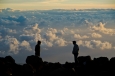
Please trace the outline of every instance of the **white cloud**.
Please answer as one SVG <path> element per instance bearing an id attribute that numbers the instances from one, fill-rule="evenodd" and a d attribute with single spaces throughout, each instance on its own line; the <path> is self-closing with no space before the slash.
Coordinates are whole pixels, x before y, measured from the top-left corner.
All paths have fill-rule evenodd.
<path id="1" fill-rule="evenodd" d="M 101 50 L 108 49 L 112 49 L 112 44 L 106 41 L 104 42 L 98 41 L 100 40 L 91 40 L 91 44 L 94 44 L 94 46 L 101 49 Z"/>
<path id="2" fill-rule="evenodd" d="M 53 31 L 49 30 L 48 29 L 44 36 L 45 39 L 52 42 L 53 41 L 57 39 L 58 39 L 58 38 L 55 33 L 53 29 Z"/>
<path id="3" fill-rule="evenodd" d="M 103 36 L 97 33 L 93 33 L 90 35 L 94 38 L 101 38 Z"/>
<path id="4" fill-rule="evenodd" d="M 61 36 L 65 35 L 64 34 L 64 31 L 62 30 L 58 30 L 58 33 L 57 31 L 56 35 Z"/>
<path id="5" fill-rule="evenodd" d="M 8 32 L 12 33 L 16 33 L 16 30 L 8 29 Z"/>
<path id="6" fill-rule="evenodd" d="M 93 26 L 90 28 L 94 31 L 98 31 L 101 32 L 105 34 L 110 34 L 111 35 L 115 34 L 115 29 L 105 28 L 105 23 L 104 25 L 101 21 L 98 25 L 99 26 Z"/>
<path id="7" fill-rule="evenodd" d="M 65 34 L 67 35 L 70 34 L 70 29 L 69 29 L 65 27 L 62 29 L 64 33 Z"/>
<path id="8" fill-rule="evenodd" d="M 53 45 L 51 42 L 47 41 L 43 41 L 44 44 L 49 47 L 52 47 Z"/>
<path id="9" fill-rule="evenodd" d="M 112 44 L 106 41 L 104 42 L 99 41 L 101 40 L 97 40 L 85 41 L 80 40 L 76 42 L 78 43 L 78 45 L 87 47 L 88 48 L 95 49 L 99 48 L 97 49 L 103 50 L 108 49 L 112 49 Z"/>
<path id="10" fill-rule="evenodd" d="M 55 42 L 56 45 L 61 46 L 66 46 L 67 45 L 65 40 L 61 38 L 58 38 Z"/>
<path id="11" fill-rule="evenodd" d="M 48 28 L 48 31 L 51 31 L 53 33 L 57 33 L 57 29 L 52 28 Z"/>
<path id="12" fill-rule="evenodd" d="M 112 48 L 115 49 L 115 47 Z"/>
<path id="13" fill-rule="evenodd" d="M 22 41 L 24 40 L 29 41 L 34 39 L 33 35 L 35 34 L 32 35 L 30 35 L 28 34 L 29 35 L 22 34 L 19 36 L 21 42 Z"/>
<path id="14" fill-rule="evenodd" d="M 0 19 L 0 22 L 7 25 L 9 24 L 13 25 L 17 25 L 21 23 L 20 22 L 14 21 L 13 20 L 11 21 L 12 20 Z"/>
<path id="15" fill-rule="evenodd" d="M 77 44 L 80 46 L 83 46 L 88 48 L 93 49 L 93 45 L 89 42 L 91 41 L 85 41 L 79 40 L 78 42 L 77 40 Z"/>
<path id="16" fill-rule="evenodd" d="M 38 28 L 38 24 L 36 23 L 35 25 L 24 28 L 24 30 L 23 30 L 25 34 L 29 34 L 29 35 L 37 33 L 40 33 L 41 31 L 42 30 Z"/>
<path id="17" fill-rule="evenodd" d="M 7 37 L 7 41 L 6 44 L 8 44 L 10 49 L 9 48 L 9 52 L 14 52 L 12 53 L 17 54 L 19 51 L 19 47 L 18 49 L 19 45 L 19 41 L 15 38 L 9 37 Z"/>
<path id="18" fill-rule="evenodd" d="M 17 33 L 16 30 L 10 29 L 11 28 L 0 27 L 1 36 L 5 37 L 3 36 L 8 35 L 12 35 Z"/>
<path id="19" fill-rule="evenodd" d="M 79 29 L 75 28 L 70 28 L 72 29 L 65 27 L 61 30 L 61 33 L 64 35 L 73 35 L 78 32 L 79 32 Z"/>
<path id="20" fill-rule="evenodd" d="M 24 32 L 25 33 L 20 36 L 22 40 L 23 39 L 24 39 L 28 41 L 28 40 L 32 40 L 33 39 L 36 43 L 38 40 L 42 40 L 41 34 L 40 34 L 42 30 L 39 28 L 37 22 L 35 25 L 31 26 L 29 26 L 23 29 L 25 30 L 23 30 Z"/>
<path id="21" fill-rule="evenodd" d="M 30 50 L 32 50 L 30 45 L 29 42 L 28 42 L 24 40 L 25 41 L 21 41 L 23 42 L 19 45 L 26 48 L 26 50 L 32 51 Z"/>
<path id="22" fill-rule="evenodd" d="M 35 35 L 34 33 L 34 39 L 37 43 L 38 40 L 42 41 L 43 40 L 40 34 L 36 33 Z"/>
<path id="23" fill-rule="evenodd" d="M 86 35 L 82 36 L 78 34 L 74 34 L 74 38 L 79 39 L 85 39 L 90 37 Z"/>
<path id="24" fill-rule="evenodd" d="M 40 32 L 40 28 L 39 30 L 38 25 L 37 22 L 34 26 L 33 24 L 32 30 L 39 32 Z"/>

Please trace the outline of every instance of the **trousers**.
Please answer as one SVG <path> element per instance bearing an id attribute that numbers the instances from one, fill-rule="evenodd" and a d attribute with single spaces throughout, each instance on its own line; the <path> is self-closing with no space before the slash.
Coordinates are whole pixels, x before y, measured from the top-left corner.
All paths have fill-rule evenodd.
<path id="1" fill-rule="evenodd" d="M 78 56 L 78 53 L 74 53 L 74 60 L 77 65 L 78 61 L 78 57 L 77 59 Z"/>

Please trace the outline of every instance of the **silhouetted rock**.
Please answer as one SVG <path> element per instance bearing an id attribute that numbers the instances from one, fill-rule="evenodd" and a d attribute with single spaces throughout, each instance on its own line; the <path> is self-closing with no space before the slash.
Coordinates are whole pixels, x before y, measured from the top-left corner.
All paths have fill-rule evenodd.
<path id="1" fill-rule="evenodd" d="M 26 63 L 22 65 L 17 64 L 14 59 L 10 56 L 2 57 L 0 57 L 0 76 L 49 76 L 47 75 L 52 76 L 115 76 L 114 70 L 113 70 L 115 67 L 115 57 L 112 57 L 110 60 L 106 57 L 101 57 L 95 58 L 92 60 L 90 56 L 80 56 L 78 57 L 79 63 L 77 64 L 74 62 L 67 62 L 66 60 L 65 64 L 61 64 L 58 62 L 54 63 L 46 61 L 43 62 L 42 58 L 38 57 L 40 56 L 30 55 L 32 56 L 27 56 L 26 61 Z"/>
<path id="2" fill-rule="evenodd" d="M 10 56 L 6 56 L 5 59 L 7 63 L 15 64 L 15 60 Z"/>
<path id="3" fill-rule="evenodd" d="M 110 63 L 113 65 L 115 65 L 115 57 L 113 57 L 110 59 Z"/>
<path id="4" fill-rule="evenodd" d="M 33 76 L 35 71 L 34 70 L 29 64 L 24 64 L 23 67 L 23 71 L 22 69 L 23 76 Z"/>
<path id="5" fill-rule="evenodd" d="M 78 58 L 79 64 L 84 65 L 85 65 L 89 62 L 91 61 L 91 57 L 89 56 L 79 56 Z"/>

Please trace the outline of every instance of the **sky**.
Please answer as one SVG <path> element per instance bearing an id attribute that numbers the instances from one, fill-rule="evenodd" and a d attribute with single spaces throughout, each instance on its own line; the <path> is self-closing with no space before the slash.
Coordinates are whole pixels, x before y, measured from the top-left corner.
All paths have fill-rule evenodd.
<path id="1" fill-rule="evenodd" d="M 0 0 L 0 8 L 6 8 L 8 7 L 13 9 L 26 10 L 37 10 L 35 9 L 39 10 L 43 10 L 44 8 L 44 10 L 53 9 L 86 9 L 91 8 L 89 9 L 94 8 L 98 8 L 102 9 L 111 8 L 115 8 L 115 0 Z"/>
<path id="2" fill-rule="evenodd" d="M 113 0 L 71 0 L 73 1 L 67 0 L 0 0 L 0 56 L 4 57 L 8 55 L 12 56 L 16 61 L 16 63 L 25 63 L 26 57 L 35 54 L 35 46 L 38 40 L 42 41 L 41 42 L 41 57 L 44 61 L 65 63 L 66 61 L 70 62 L 74 62 L 74 57 L 72 53 L 73 46 L 72 42 L 74 39 L 77 43 L 79 47 L 79 56 L 85 56 L 90 55 L 93 60 L 93 58 L 102 57 L 100 56 L 108 57 L 109 59 L 115 56 L 115 1 Z"/>
<path id="3" fill-rule="evenodd" d="M 36 10 L 24 11 L 14 10 L 10 8 L 5 8 L 7 9 L 2 9 L 0 13 L 0 56 L 5 57 L 5 56 L 10 55 L 15 59 L 17 63 L 25 63 L 25 60 L 27 56 L 34 55 L 35 53 L 34 49 L 37 42 L 39 39 L 41 42 L 41 56 L 43 59 L 43 61 L 65 63 L 66 61 L 70 62 L 74 62 L 74 58 L 72 54 L 73 45 L 71 41 L 75 40 L 79 46 L 79 56 L 85 56 L 90 55 L 92 59 L 95 57 L 100 57 L 102 56 L 110 58 L 115 56 L 115 40 L 114 42 L 115 34 L 115 10 L 113 9 L 92 9 L 72 10 L 45 10 Z"/>

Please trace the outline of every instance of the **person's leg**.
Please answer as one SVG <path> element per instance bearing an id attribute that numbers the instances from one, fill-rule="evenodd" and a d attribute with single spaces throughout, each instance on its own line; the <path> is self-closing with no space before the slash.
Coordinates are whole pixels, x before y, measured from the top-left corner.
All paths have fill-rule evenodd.
<path id="1" fill-rule="evenodd" d="M 78 58 L 77 60 L 78 54 L 77 52 L 75 55 L 74 53 L 74 58 L 76 65 L 78 62 Z"/>
<path id="2" fill-rule="evenodd" d="M 40 56 L 40 51 L 35 51 L 35 55 L 37 56 Z"/>
<path id="3" fill-rule="evenodd" d="M 35 50 L 35 56 L 37 56 L 37 52 Z"/>
<path id="4" fill-rule="evenodd" d="M 78 58 L 78 52 L 76 55 L 76 62 L 79 63 Z"/>
<path id="5" fill-rule="evenodd" d="M 74 54 L 74 60 L 76 64 L 76 54 Z"/>

